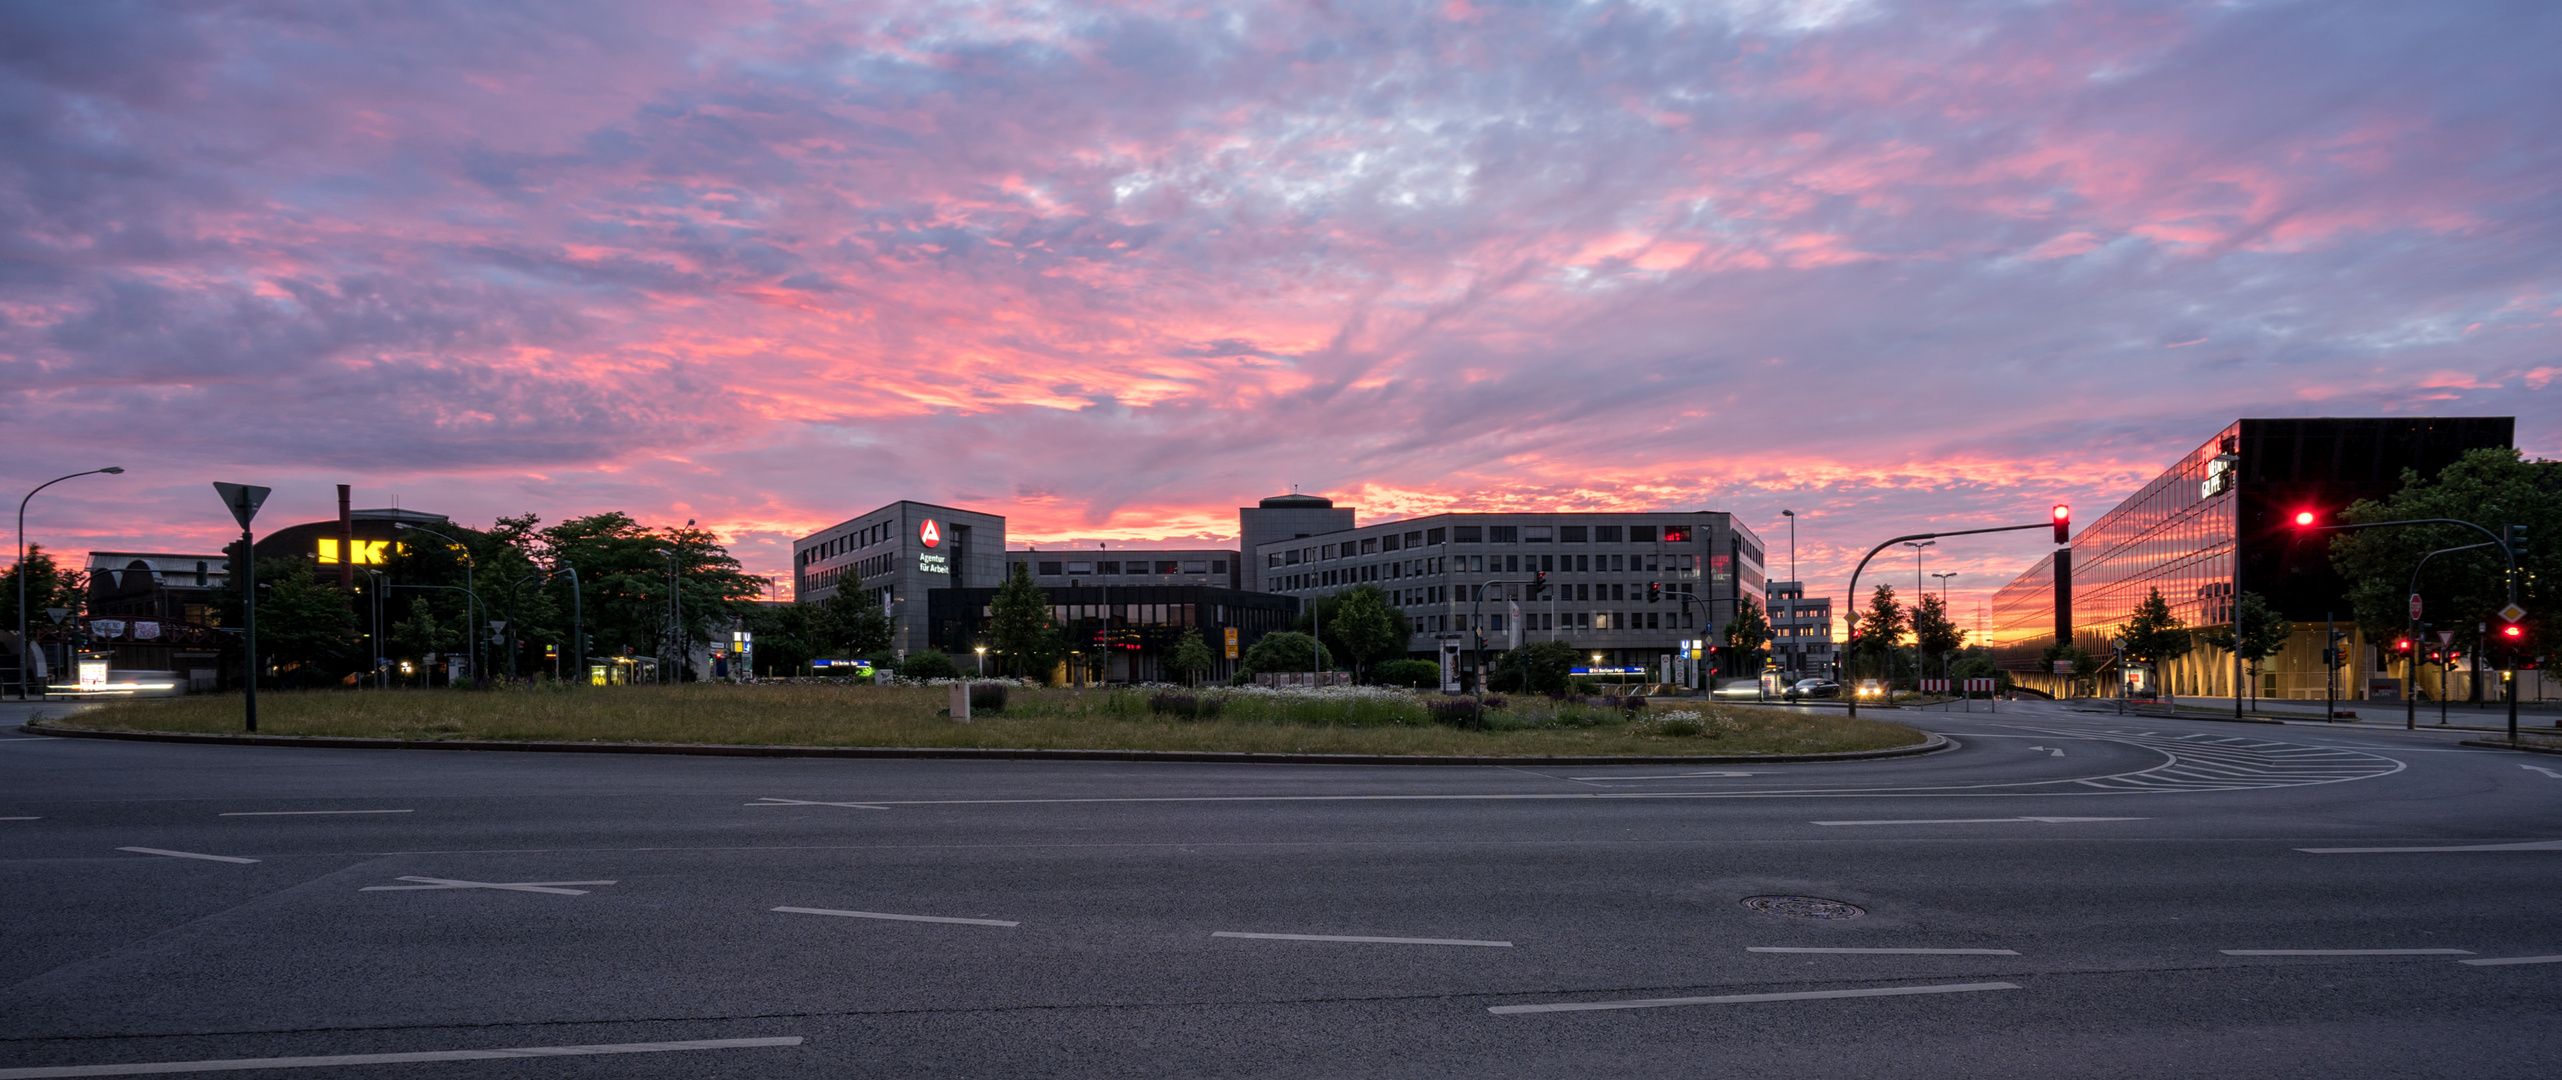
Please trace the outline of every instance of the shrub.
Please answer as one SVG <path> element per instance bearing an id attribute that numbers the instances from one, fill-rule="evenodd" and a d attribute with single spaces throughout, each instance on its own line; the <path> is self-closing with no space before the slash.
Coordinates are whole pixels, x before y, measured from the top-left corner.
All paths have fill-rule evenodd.
<path id="1" fill-rule="evenodd" d="M 1008 696 L 1008 684 L 1001 682 L 977 682 L 970 685 L 969 698 L 971 712 L 1003 712 Z"/>
<path id="2" fill-rule="evenodd" d="M 1481 707 L 1475 698 L 1454 698 L 1426 703 L 1426 708 L 1433 722 L 1466 730 L 1483 730 L 1487 728 L 1491 713 L 1506 706 L 1505 698 L 1485 698 Z"/>
<path id="3" fill-rule="evenodd" d="M 958 678 L 961 674 L 958 667 L 949 656 L 937 650 L 928 649 L 910 655 L 900 663 L 897 670 L 900 677 L 911 680 L 921 681 Z"/>
<path id="4" fill-rule="evenodd" d="M 1160 692 L 1149 696 L 1148 705 L 1151 712 L 1191 720 L 1206 720 L 1216 718 L 1225 703 L 1216 695 L 1199 695 L 1186 693 Z"/>
<path id="5" fill-rule="evenodd" d="M 1381 662 L 1371 669 L 1373 680 L 1379 684 L 1412 688 L 1438 687 L 1441 677 L 1440 665 L 1431 661 L 1406 659 Z"/>

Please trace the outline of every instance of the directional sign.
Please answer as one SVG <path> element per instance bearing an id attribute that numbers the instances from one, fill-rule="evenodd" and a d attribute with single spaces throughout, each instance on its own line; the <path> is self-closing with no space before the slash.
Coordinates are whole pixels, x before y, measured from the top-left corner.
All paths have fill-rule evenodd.
<path id="1" fill-rule="evenodd" d="M 2527 613 L 2525 609 L 2512 602 L 2501 610 L 2500 615 L 2506 621 L 2514 623 L 2523 619 Z"/>
<path id="2" fill-rule="evenodd" d="M 2409 595 L 2409 617 L 2413 620 L 2419 619 L 2422 614 L 2422 595 L 2415 592 Z"/>
<path id="3" fill-rule="evenodd" d="M 252 519 L 270 493 L 271 488 L 218 482 L 214 482 L 214 486 L 243 529 L 248 529 Z"/>

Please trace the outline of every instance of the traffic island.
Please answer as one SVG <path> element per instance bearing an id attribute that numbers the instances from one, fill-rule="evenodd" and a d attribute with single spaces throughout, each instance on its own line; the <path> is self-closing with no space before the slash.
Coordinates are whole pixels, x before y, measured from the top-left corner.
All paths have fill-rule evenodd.
<path id="1" fill-rule="evenodd" d="M 1686 702 L 1504 696 L 1477 712 L 1470 698 L 1363 687 L 1308 690 L 1012 687 L 1001 711 L 975 711 L 966 724 L 941 716 L 951 697 L 946 686 L 700 685 L 492 691 L 335 691 L 262 694 L 259 735 L 241 732 L 241 700 L 216 696 L 114 703 L 73 717 L 28 725 L 30 733 L 175 741 L 436 749 L 545 750 L 781 756 L 1105 757 L 1118 759 L 1265 760 L 1454 764 L 1687 760 L 1821 760 L 1921 753 L 1945 747 L 1948 742 L 1900 724 Z"/>

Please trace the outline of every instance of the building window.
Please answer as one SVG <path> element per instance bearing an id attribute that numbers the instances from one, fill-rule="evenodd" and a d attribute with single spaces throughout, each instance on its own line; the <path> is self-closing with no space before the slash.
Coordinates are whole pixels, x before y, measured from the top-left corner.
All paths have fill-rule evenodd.
<path id="1" fill-rule="evenodd" d="M 1568 543 L 1580 543 L 1587 542 L 1587 526 L 1569 526 L 1559 527 L 1559 542 Z"/>
<path id="2" fill-rule="evenodd" d="M 1592 555 L 1578 555 L 1573 557 L 1575 562 L 1574 571 L 1579 572 L 1590 572 Z"/>
<path id="3" fill-rule="evenodd" d="M 1063 572 L 1063 566 L 1061 562 L 1044 561 L 1039 563 L 1038 573 L 1045 576 L 1060 576 Z"/>
<path id="4" fill-rule="evenodd" d="M 1267 556 L 1267 567 L 1278 567 L 1283 565 L 1283 556 L 1278 553 L 1269 553 Z"/>
<path id="5" fill-rule="evenodd" d="M 1444 543 L 1447 530 L 1440 528 L 1436 528 L 1427 531 L 1425 542 L 1429 545 L 1440 545 Z"/>
<path id="6" fill-rule="evenodd" d="M 1226 560 L 1213 560 L 1210 564 L 1210 572 L 1214 574 L 1224 574 L 1228 572 L 1228 566 Z"/>
<path id="7" fill-rule="evenodd" d="M 1663 528 L 1662 539 L 1664 543 L 1685 543 L 1690 541 L 1690 529 L 1685 526 L 1667 526 Z"/>
<path id="8" fill-rule="evenodd" d="M 1629 542 L 1640 543 L 1650 543 L 1655 541 L 1656 527 L 1648 525 L 1628 526 Z"/>
<path id="9" fill-rule="evenodd" d="M 1519 526 L 1491 526 L 1487 528 L 1488 536 L 1488 542 L 1500 544 L 1519 543 Z"/>
<path id="10" fill-rule="evenodd" d="M 1104 561 L 1099 564 L 1099 574 L 1104 575 L 1118 575 L 1122 569 L 1119 561 Z"/>
<path id="11" fill-rule="evenodd" d="M 1403 542 L 1405 547 L 1410 548 L 1421 546 L 1425 543 L 1425 534 L 1420 531 L 1409 531 L 1404 534 Z M 1435 539 L 1431 542 L 1438 543 L 1438 530 L 1435 530 Z"/>
<path id="12" fill-rule="evenodd" d="M 1398 534 L 1386 534 L 1380 538 L 1382 552 L 1393 552 L 1400 549 L 1400 538 Z"/>
<path id="13" fill-rule="evenodd" d="M 1593 527 L 1593 541 L 1599 543 L 1616 543 L 1621 541 L 1621 527 L 1616 525 L 1601 525 Z"/>
<path id="14" fill-rule="evenodd" d="M 1091 563 L 1081 562 L 1069 562 L 1066 567 L 1068 575 L 1089 575 L 1094 571 Z"/>
<path id="15" fill-rule="evenodd" d="M 1302 552 L 1298 549 L 1294 549 L 1284 553 L 1283 557 L 1286 564 L 1291 565 L 1297 565 L 1302 561 L 1301 556 Z"/>
<path id="16" fill-rule="evenodd" d="M 1182 572 L 1188 574 L 1204 574 L 1209 572 L 1209 564 L 1204 561 L 1188 561 L 1183 563 Z"/>
<path id="17" fill-rule="evenodd" d="M 1547 526 L 1524 527 L 1524 543 L 1547 543 L 1552 542 L 1552 528 Z"/>
<path id="18" fill-rule="evenodd" d="M 1482 531 L 1480 527 L 1474 526 L 1457 526 L 1451 528 L 1453 543 L 1482 543 Z"/>
<path id="19" fill-rule="evenodd" d="M 1171 575 L 1180 572 L 1179 564 L 1175 561 L 1159 560 L 1154 563 L 1154 573 L 1161 575 Z"/>

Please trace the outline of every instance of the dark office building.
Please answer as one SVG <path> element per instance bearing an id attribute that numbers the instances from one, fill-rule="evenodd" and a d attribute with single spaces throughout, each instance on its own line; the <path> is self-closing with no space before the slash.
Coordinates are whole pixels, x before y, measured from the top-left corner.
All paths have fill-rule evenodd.
<path id="1" fill-rule="evenodd" d="M 2432 476 L 2473 449 L 2512 446 L 2514 417 L 2241 419 L 2176 462 L 2159 477 L 2079 531 L 2066 551 L 2048 557 L 1996 593 L 1990 637 L 1998 664 L 2022 681 L 2041 688 L 2057 681 L 2040 659 L 2057 634 L 2056 561 L 2070 558 L 2064 609 L 2074 642 L 2096 657 L 2110 655 L 2109 638 L 2153 588 L 2159 589 L 2176 615 L 2194 628 L 2230 623 L 2232 598 L 2243 592 L 2259 594 L 2316 637 L 2327 613 L 2346 617 L 2346 583 L 2331 566 L 2328 533 L 2307 537 L 2292 524 L 2295 514 L 2310 510 L 2326 522 L 2354 501 L 2387 497 L 2400 488 L 2404 469 Z M 2263 669 L 2261 696 L 2319 698 L 2326 687 L 2317 641 L 2306 648 L 2292 644 Z M 2158 678 L 2174 694 L 2231 695 L 2231 657 L 2202 647 Z M 2364 661 L 2349 670 L 2343 686 L 2364 691 Z"/>
<path id="2" fill-rule="evenodd" d="M 1203 680 L 1223 680 L 1233 673 L 1245 651 L 1265 634 L 1288 629 L 1298 616 L 1299 602 L 1289 597 L 1196 585 L 1101 585 L 1043 587 L 1071 654 L 1065 674 L 1070 683 L 1176 681 L 1163 663 L 1186 630 L 1197 630 L 1213 656 L 1213 667 Z M 996 588 L 931 589 L 928 594 L 931 645 L 949 653 L 966 671 L 975 670 L 977 646 L 984 644 Z M 1233 656 L 1228 648 L 1229 631 L 1235 631 Z M 990 672 L 998 671 L 997 661 L 990 659 Z"/>

